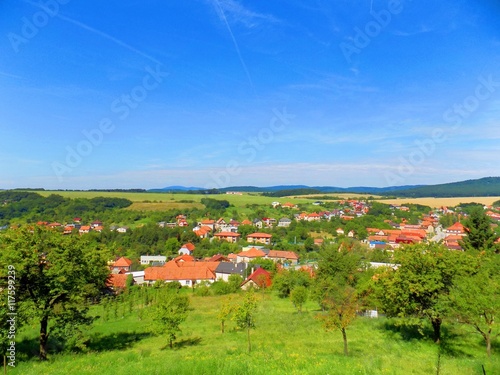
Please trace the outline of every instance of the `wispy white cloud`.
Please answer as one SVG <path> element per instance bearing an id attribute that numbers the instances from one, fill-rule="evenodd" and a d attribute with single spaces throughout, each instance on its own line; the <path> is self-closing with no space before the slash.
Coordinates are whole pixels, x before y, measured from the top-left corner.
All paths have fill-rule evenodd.
<path id="1" fill-rule="evenodd" d="M 276 23 L 280 22 L 273 15 L 255 12 L 244 6 L 239 2 L 235 0 L 211 0 L 221 20 L 225 20 L 231 23 L 240 24 L 250 29 L 261 26 L 264 23 Z"/>

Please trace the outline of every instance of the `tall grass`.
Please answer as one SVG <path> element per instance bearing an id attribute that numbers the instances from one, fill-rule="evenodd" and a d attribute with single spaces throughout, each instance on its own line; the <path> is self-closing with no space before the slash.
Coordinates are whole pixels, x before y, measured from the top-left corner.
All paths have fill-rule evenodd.
<path id="1" fill-rule="evenodd" d="M 40 363 L 34 356 L 36 352 L 36 329 L 27 329 L 24 333 L 23 352 L 15 369 L 9 370 L 9 374 L 167 374 L 238 374 L 288 374 L 437 374 L 439 352 L 440 356 L 439 375 L 482 374 L 482 364 L 488 375 L 500 373 L 499 342 L 495 342 L 494 355 L 488 360 L 480 337 L 470 334 L 461 327 L 451 328 L 445 332 L 442 347 L 436 346 L 431 340 L 421 337 L 416 331 L 399 329 L 388 319 L 358 318 L 348 330 L 350 356 L 344 357 L 341 333 L 326 333 L 314 317 L 318 313 L 316 304 L 310 301 L 305 305 L 302 313 L 298 313 L 288 299 L 280 299 L 272 294 L 259 294 L 259 304 L 255 330 L 251 330 L 252 352 L 247 354 L 246 334 L 236 329 L 235 324 L 230 321 L 226 323 L 226 333 L 221 333 L 217 314 L 225 296 L 197 297 L 187 290 L 182 291 L 190 294 L 192 310 L 182 326 L 182 333 L 176 342 L 173 350 L 169 349 L 166 338 L 151 335 L 147 326 L 152 323 L 145 313 L 140 313 L 143 308 L 144 296 L 140 297 L 131 308 L 127 301 L 122 302 L 115 319 L 114 309 L 110 304 L 107 316 L 103 307 L 99 306 L 93 312 L 100 317 L 91 332 L 92 339 L 88 353 L 72 354 L 52 354 L 46 363 Z"/>

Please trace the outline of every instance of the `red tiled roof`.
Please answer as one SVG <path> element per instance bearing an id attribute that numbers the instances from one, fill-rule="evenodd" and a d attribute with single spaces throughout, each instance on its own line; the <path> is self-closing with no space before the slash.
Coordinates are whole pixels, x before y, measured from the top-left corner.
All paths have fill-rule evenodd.
<path id="1" fill-rule="evenodd" d="M 251 280 L 252 281 L 260 287 L 270 287 L 272 283 L 271 278 L 271 274 L 263 268 L 259 268 L 251 274 L 242 284 L 243 285 L 250 281 Z"/>
<path id="2" fill-rule="evenodd" d="M 252 222 L 247 219 L 246 219 L 242 221 L 241 224 L 242 225 L 252 225 Z"/>
<path id="3" fill-rule="evenodd" d="M 163 267 L 149 267 L 145 269 L 145 275 L 144 279 L 147 281 L 166 280 L 164 281 L 185 280 L 215 280 L 215 269 L 220 262 L 177 262 L 171 261 L 166 263 Z"/>
<path id="4" fill-rule="evenodd" d="M 184 254 L 179 256 L 174 259 L 175 262 L 180 262 L 178 261 L 187 262 L 187 261 L 191 262 L 195 260 L 195 258 L 190 255 Z M 166 262 L 165 265 L 167 264 Z"/>
<path id="5" fill-rule="evenodd" d="M 126 274 L 110 274 L 107 280 L 106 284 L 108 287 L 121 288 L 125 288 L 126 286 L 126 282 L 128 275 Z"/>
<path id="6" fill-rule="evenodd" d="M 241 257 L 254 258 L 261 257 L 265 257 L 266 255 L 264 252 L 254 247 L 252 247 L 252 248 L 246 251 L 243 251 L 238 254 L 237 255 Z"/>
<path id="7" fill-rule="evenodd" d="M 122 257 L 113 263 L 113 267 L 128 267 L 132 265 L 132 261 L 130 259 L 123 257 Z"/>
<path id="8" fill-rule="evenodd" d="M 220 232 L 213 235 L 216 237 L 240 237 L 241 235 L 242 234 L 231 232 Z"/>
<path id="9" fill-rule="evenodd" d="M 456 222 L 451 226 L 446 229 L 448 231 L 456 231 L 465 232 L 465 228 L 464 227 L 460 222 Z"/>
<path id="10" fill-rule="evenodd" d="M 256 238 L 271 238 L 272 236 L 271 234 L 265 233 L 256 232 L 256 233 L 249 234 L 247 237 Z"/>
<path id="11" fill-rule="evenodd" d="M 182 248 L 185 248 L 191 251 L 193 251 L 195 249 L 195 245 L 191 243 L 187 243 L 183 245 Z"/>
<path id="12" fill-rule="evenodd" d="M 267 256 L 269 258 L 280 258 L 297 260 L 299 259 L 296 253 L 292 251 L 274 250 L 270 250 Z"/>

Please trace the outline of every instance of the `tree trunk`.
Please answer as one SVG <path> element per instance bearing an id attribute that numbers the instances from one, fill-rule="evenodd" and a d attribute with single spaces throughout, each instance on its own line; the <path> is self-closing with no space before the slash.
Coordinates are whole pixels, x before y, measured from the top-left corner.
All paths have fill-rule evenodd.
<path id="1" fill-rule="evenodd" d="M 486 343 L 486 345 L 487 355 L 489 359 L 491 356 L 491 337 L 490 335 L 486 335 L 485 337 Z"/>
<path id="2" fill-rule="evenodd" d="M 434 334 L 433 338 L 435 343 L 438 344 L 440 343 L 440 330 L 442 322 L 441 318 L 433 318 L 431 321 L 433 329 Z"/>
<path id="3" fill-rule="evenodd" d="M 43 316 L 40 322 L 40 339 L 39 356 L 40 360 L 46 360 L 47 358 L 47 352 L 48 336 L 47 332 L 48 326 L 48 316 Z"/>
<path id="4" fill-rule="evenodd" d="M 248 353 L 252 352 L 251 351 L 251 347 L 250 332 L 250 327 L 248 327 L 247 330 L 248 347 Z"/>
<path id="5" fill-rule="evenodd" d="M 169 340 L 169 345 L 170 349 L 173 349 L 173 340 L 171 337 Z"/>
<path id="6" fill-rule="evenodd" d="M 224 333 L 224 327 L 225 329 L 224 325 L 225 327 L 224 321 L 223 319 L 221 322 L 221 332 Z"/>
<path id="7" fill-rule="evenodd" d="M 348 348 L 347 337 L 345 328 L 341 328 L 342 336 L 343 336 L 344 350 L 344 355 L 347 356 L 348 354 Z"/>

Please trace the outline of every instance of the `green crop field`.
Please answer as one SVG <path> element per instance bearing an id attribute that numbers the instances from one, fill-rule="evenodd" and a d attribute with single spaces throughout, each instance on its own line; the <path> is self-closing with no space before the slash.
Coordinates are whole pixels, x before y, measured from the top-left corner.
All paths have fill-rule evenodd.
<path id="1" fill-rule="evenodd" d="M 131 313 L 126 305 L 118 311 L 118 318 L 98 319 L 93 329 L 89 353 L 52 354 L 47 362 L 41 364 L 36 358 L 36 326 L 22 333 L 24 353 L 18 353 L 17 368 L 9 369 L 8 374 L 48 375 L 53 374 L 116 374 L 118 368 L 120 374 L 138 375 L 143 374 L 207 375 L 278 374 L 416 374 L 426 375 L 430 374 L 453 375 L 483 374 L 482 365 L 488 375 L 500 374 L 499 342 L 494 343 L 492 358 L 488 359 L 481 338 L 460 327 L 445 326 L 444 339 L 440 348 L 429 339 L 419 337 L 417 332 L 400 332 L 385 318 L 358 318 L 347 331 L 350 353 L 347 357 L 343 355 L 342 337 L 339 332 L 325 332 L 315 317 L 318 307 L 314 302 L 308 302 L 301 314 L 297 313 L 289 299 L 279 299 L 273 294 L 259 294 L 259 304 L 255 330 L 251 331 L 252 353 L 247 352 L 246 333 L 235 329 L 234 322 L 226 322 L 226 332 L 222 335 L 217 314 L 224 297 L 212 296 L 203 297 L 191 296 L 192 311 L 182 326 L 182 333 L 173 349 L 168 348 L 166 337 L 151 336 L 148 330 L 150 322 L 143 313 L 143 319 L 139 320 L 139 305 L 135 304 Z M 100 306 L 93 311 L 102 316 L 104 312 Z M 441 353 L 438 372 L 438 352 Z"/>
<path id="2" fill-rule="evenodd" d="M 167 193 L 158 193 L 154 192 L 150 193 L 144 192 L 137 193 L 133 192 L 109 192 L 87 191 L 37 191 L 37 193 L 45 197 L 54 194 L 60 195 L 64 197 L 73 199 L 78 198 L 111 197 L 126 198 L 133 202 L 146 203 L 141 206 L 136 206 L 147 211 L 147 203 L 167 203 L 171 204 L 176 203 L 183 203 L 191 201 L 198 204 L 202 198 L 208 198 L 222 200 L 226 200 L 231 204 L 239 208 L 252 204 L 265 205 L 269 205 L 275 201 L 283 203 L 290 201 L 295 204 L 300 203 L 312 203 L 311 199 L 291 197 L 282 198 L 268 197 L 255 193 L 250 194 L 246 193 L 241 195 L 223 194 L 214 195 L 175 193 L 177 194 Z"/>

